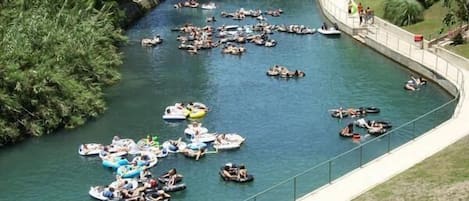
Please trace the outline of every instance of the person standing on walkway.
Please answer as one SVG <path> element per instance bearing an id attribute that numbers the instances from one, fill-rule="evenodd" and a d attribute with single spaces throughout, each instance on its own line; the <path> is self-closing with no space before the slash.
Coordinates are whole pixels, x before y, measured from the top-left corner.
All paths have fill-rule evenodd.
<path id="1" fill-rule="evenodd" d="M 369 19 L 368 18 L 369 24 L 374 24 L 374 10 L 371 9 L 371 7 L 368 11 L 368 15 Z"/>
<path id="2" fill-rule="evenodd" d="M 360 1 L 357 7 L 359 15 L 359 21 L 360 19 L 359 24 L 361 25 L 363 23 L 364 19 L 364 15 L 363 6 L 361 2 Z"/>
<path id="3" fill-rule="evenodd" d="M 368 22 L 370 19 L 371 10 L 370 7 L 367 7 L 366 11 L 365 12 L 365 24 L 368 24 Z"/>

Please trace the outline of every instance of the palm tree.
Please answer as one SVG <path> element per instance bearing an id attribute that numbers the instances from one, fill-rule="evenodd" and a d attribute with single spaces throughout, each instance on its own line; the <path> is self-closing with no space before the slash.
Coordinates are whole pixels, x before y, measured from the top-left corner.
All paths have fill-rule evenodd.
<path id="1" fill-rule="evenodd" d="M 386 2 L 384 8 L 384 18 L 395 24 L 399 26 L 403 26 L 410 25 L 423 20 L 423 7 L 420 3 L 415 0 L 390 0 Z"/>

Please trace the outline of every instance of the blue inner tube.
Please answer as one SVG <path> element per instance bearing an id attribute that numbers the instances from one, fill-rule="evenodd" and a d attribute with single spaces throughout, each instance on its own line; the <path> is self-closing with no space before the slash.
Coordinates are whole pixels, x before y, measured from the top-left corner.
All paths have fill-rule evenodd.
<path id="1" fill-rule="evenodd" d="M 207 146 L 207 144 L 200 142 L 194 142 L 196 143 L 191 143 L 187 145 L 187 147 L 193 150 L 201 150 L 206 148 Z"/>
<path id="2" fill-rule="evenodd" d="M 178 149 L 178 147 L 173 144 L 169 143 L 168 147 L 167 147 L 169 151 L 176 152 Z"/>
<path id="3" fill-rule="evenodd" d="M 123 178 L 131 178 L 139 176 L 142 169 L 137 167 L 133 167 L 132 165 L 124 165 L 126 166 L 122 166 L 117 169 L 117 175 L 121 176 Z"/>
<path id="4" fill-rule="evenodd" d="M 380 111 L 380 109 L 376 107 L 366 107 L 365 109 L 366 113 L 379 113 Z"/>
<path id="5" fill-rule="evenodd" d="M 123 158 L 120 158 L 115 160 L 118 160 L 116 161 L 103 160 L 102 162 L 102 165 L 105 167 L 116 169 L 120 167 L 121 166 L 130 164 L 129 163 L 129 161 L 127 159 Z"/>

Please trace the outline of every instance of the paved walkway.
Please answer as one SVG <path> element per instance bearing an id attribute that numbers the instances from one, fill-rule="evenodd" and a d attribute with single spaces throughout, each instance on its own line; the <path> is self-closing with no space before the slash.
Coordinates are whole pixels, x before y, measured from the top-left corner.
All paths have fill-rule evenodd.
<path id="1" fill-rule="evenodd" d="M 404 171 L 455 142 L 465 136 L 469 133 L 469 127 L 465 126 L 469 119 L 469 100 L 465 98 L 465 94 L 463 91 L 456 112 L 451 119 L 422 135 L 416 139 L 369 163 L 360 168 L 355 170 L 325 186 L 297 200 L 306 201 L 333 201 L 350 200 L 356 197 L 377 185 Z M 469 89 L 469 72 L 462 68 L 454 65 L 437 56 L 427 49 L 423 50 L 414 43 L 412 36 L 396 27 L 385 23 L 378 18 L 375 25 L 369 26 L 365 31 L 360 34 L 367 39 L 379 42 L 383 46 L 391 49 L 398 53 L 425 65 L 429 68 L 439 73 L 461 89 Z M 346 13 L 348 0 L 317 0 L 322 2 L 323 11 L 331 14 L 339 21 L 351 28 L 363 28 L 357 24 L 356 16 L 350 16 Z M 468 78 L 468 82 L 464 82 L 462 78 Z"/>

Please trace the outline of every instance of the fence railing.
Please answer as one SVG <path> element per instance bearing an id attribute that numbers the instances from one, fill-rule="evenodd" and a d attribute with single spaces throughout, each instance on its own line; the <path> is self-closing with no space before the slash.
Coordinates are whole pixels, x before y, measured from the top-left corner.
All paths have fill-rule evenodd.
<path id="1" fill-rule="evenodd" d="M 453 82 L 459 92 L 453 99 L 442 105 L 382 135 L 368 141 L 356 147 L 306 170 L 275 185 L 244 200 L 245 201 L 278 200 L 284 201 L 297 199 L 324 185 L 329 183 L 355 169 L 361 167 L 365 164 L 416 138 L 426 132 L 438 126 L 448 119 L 456 116 L 459 110 L 457 101 L 461 102 L 465 95 L 464 88 L 464 76 L 459 67 L 439 56 L 423 49 L 412 42 L 409 38 L 412 34 L 392 25 L 390 25 L 384 29 L 380 27 L 379 23 L 385 22 L 378 18 L 374 18 L 378 25 L 373 26 L 374 30 L 367 32 L 367 37 L 411 59 L 420 63 L 449 80 Z M 336 2 L 328 0 L 319 0 L 323 9 L 331 14 L 343 23 L 352 28 L 360 28 L 358 18 L 348 16 L 347 10 L 337 6 Z M 407 37 L 402 38 L 402 34 L 396 35 L 396 31 L 391 32 L 386 30 L 391 28 L 396 29 Z"/>

